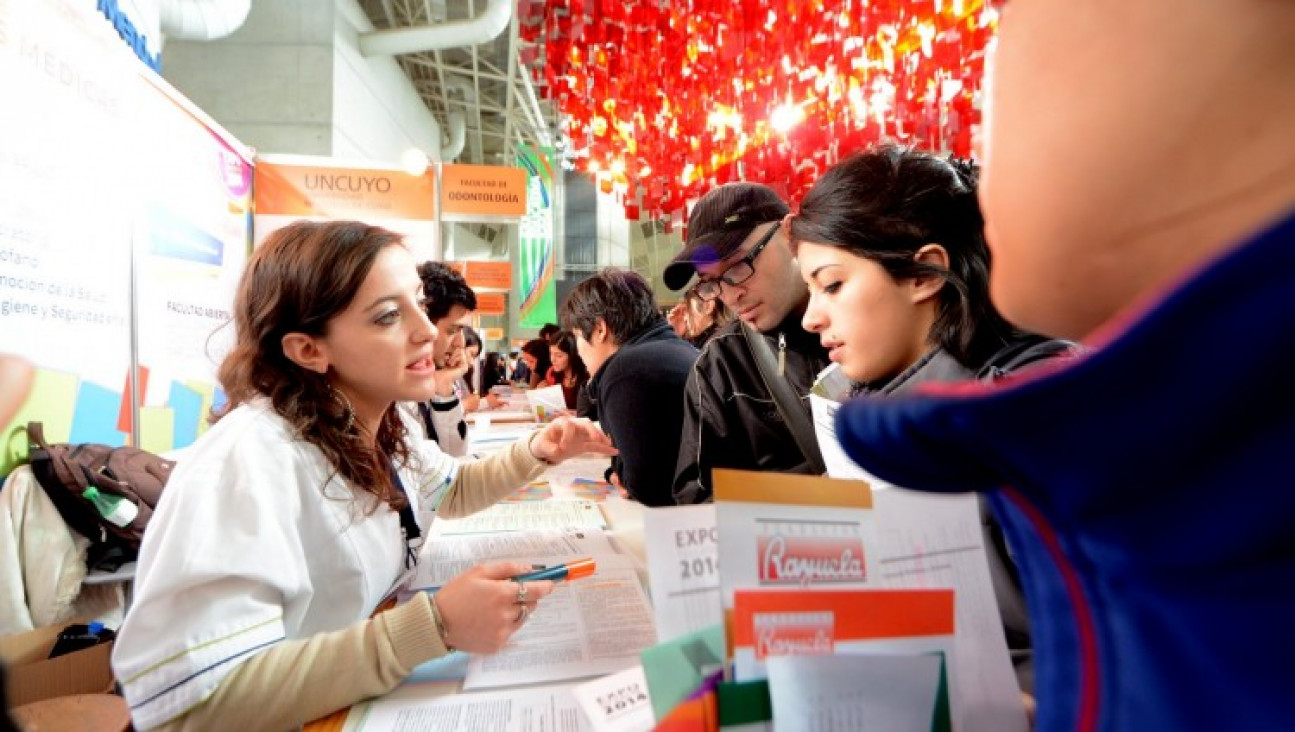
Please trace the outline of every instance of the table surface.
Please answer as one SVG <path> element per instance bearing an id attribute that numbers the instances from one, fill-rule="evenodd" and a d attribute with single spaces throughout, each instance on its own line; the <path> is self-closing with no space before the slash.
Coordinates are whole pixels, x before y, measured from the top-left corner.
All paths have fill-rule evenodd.
<path id="1" fill-rule="evenodd" d="M 646 577 L 645 550 L 643 535 L 643 506 L 637 502 L 629 501 L 614 495 L 599 503 L 608 524 L 608 534 L 623 552 L 634 558 L 639 563 L 641 577 Z M 576 477 L 601 479 L 607 464 L 605 457 L 589 456 L 572 459 L 547 469 L 542 477 L 552 484 L 555 499 L 562 499 L 572 480 Z M 461 682 L 436 682 L 418 685 L 417 689 L 399 686 L 387 696 L 409 693 L 425 697 L 429 695 L 457 693 L 461 687 Z M 303 732 L 343 732 L 350 709 L 346 708 L 304 725 Z"/>

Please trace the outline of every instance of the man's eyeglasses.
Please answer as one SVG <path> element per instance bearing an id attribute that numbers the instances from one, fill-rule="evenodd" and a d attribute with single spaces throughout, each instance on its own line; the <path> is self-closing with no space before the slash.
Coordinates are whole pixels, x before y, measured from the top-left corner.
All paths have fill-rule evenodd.
<path id="1" fill-rule="evenodd" d="M 701 299 L 709 301 L 718 298 L 722 290 L 722 283 L 732 286 L 739 286 L 748 280 L 755 274 L 754 261 L 771 240 L 780 227 L 781 223 L 775 223 L 753 248 L 741 259 L 731 265 L 722 273 L 718 277 L 699 281 L 694 290 Z"/>

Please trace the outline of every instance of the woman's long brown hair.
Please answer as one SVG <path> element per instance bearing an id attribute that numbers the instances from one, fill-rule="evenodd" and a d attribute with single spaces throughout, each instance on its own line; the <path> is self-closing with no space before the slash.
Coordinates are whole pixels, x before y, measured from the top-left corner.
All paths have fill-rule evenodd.
<path id="1" fill-rule="evenodd" d="M 334 395 L 326 376 L 301 367 L 284 355 L 281 338 L 293 331 L 316 337 L 326 335 L 329 321 L 348 307 L 384 247 L 402 244 L 401 235 L 351 220 L 319 223 L 300 221 L 273 232 L 252 255 L 242 276 L 234 304 L 235 346 L 219 367 L 219 379 L 229 401 L 212 416 L 216 419 L 257 398 L 268 398 L 274 410 L 292 425 L 299 436 L 319 448 L 334 469 L 357 490 L 369 493 L 397 510 L 406 504 L 404 493 L 392 483 L 390 467 L 394 459 L 402 464 L 410 458 L 405 442 L 406 431 L 393 404 L 380 421 L 374 448 L 364 437 L 361 426 L 348 416 L 348 407 Z"/>

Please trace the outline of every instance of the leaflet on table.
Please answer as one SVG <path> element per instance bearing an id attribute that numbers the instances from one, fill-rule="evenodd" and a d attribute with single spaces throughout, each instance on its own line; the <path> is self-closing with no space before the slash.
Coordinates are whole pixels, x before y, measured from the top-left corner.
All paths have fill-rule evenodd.
<path id="1" fill-rule="evenodd" d="M 950 660 L 954 728 L 964 730 L 1000 730 L 1018 732 L 1029 728 L 1020 700 L 1020 691 L 1006 644 L 1002 622 L 987 561 L 978 499 L 975 494 L 951 495 L 922 493 L 894 488 L 875 491 L 874 496 L 878 525 L 876 546 L 880 569 L 876 578 L 878 586 L 889 588 L 953 587 L 956 598 L 956 652 Z"/>
<path id="2" fill-rule="evenodd" d="M 518 689 L 505 691 L 446 695 L 429 698 L 420 696 L 418 686 L 408 686 L 400 688 L 383 698 L 355 707 L 348 716 L 344 729 L 348 732 L 419 732 L 425 730 L 489 730 L 501 732 L 592 732 L 592 728 L 582 712 L 569 686 L 558 686 Z"/>
<path id="3" fill-rule="evenodd" d="M 478 458 L 482 455 L 502 450 L 528 435 L 536 429 L 536 425 L 532 423 L 499 425 L 484 417 L 479 417 L 468 429 L 468 452 Z"/>
<path id="4" fill-rule="evenodd" d="M 539 421 L 550 421 L 560 414 L 568 410 L 563 391 L 561 386 L 554 385 L 547 387 L 528 390 L 526 394 L 527 403 Z"/>
<path id="5" fill-rule="evenodd" d="M 499 503 L 467 517 L 452 519 L 438 517 L 430 528 L 429 537 L 482 533 L 528 531 L 538 529 L 561 529 L 570 528 L 605 529 L 608 525 L 596 501 L 573 499 L 555 499 L 542 501 Z"/>
<path id="6" fill-rule="evenodd" d="M 1019 701 L 1019 690 L 1007 648 L 986 555 L 978 502 L 974 495 L 931 494 L 897 489 L 867 473 L 844 454 L 836 438 L 834 416 L 840 405 L 811 394 L 817 438 L 830 475 L 843 478 L 862 478 L 872 486 L 878 530 L 876 547 L 881 568 L 876 585 L 883 587 L 954 587 L 957 596 L 956 653 L 950 660 L 951 672 L 960 685 L 953 695 L 955 726 L 962 729 L 1025 730 L 1028 724 Z"/>
<path id="7" fill-rule="evenodd" d="M 582 678 L 613 673 L 638 665 L 640 652 L 656 642 L 650 605 L 642 587 L 632 560 L 628 557 L 617 555 L 598 558 L 598 569 L 592 577 L 558 584 L 554 592 L 543 600 L 502 652 L 489 656 L 472 656 L 463 688 L 475 689 Z"/>
<path id="8" fill-rule="evenodd" d="M 733 642 L 734 676 L 739 682 L 766 678 L 765 665 L 768 658 L 785 655 L 823 655 L 873 653 L 911 654 L 941 652 L 951 657 L 954 650 L 955 608 L 954 591 L 949 589 L 890 590 L 878 589 L 835 590 L 807 589 L 796 592 L 739 589 L 736 594 L 733 618 Z"/>
<path id="9" fill-rule="evenodd" d="M 650 732 L 656 726 L 643 666 L 635 666 L 623 671 L 577 685 L 570 690 L 597 732 Z"/>
<path id="10" fill-rule="evenodd" d="M 718 531 L 714 504 L 656 508 L 643 512 L 643 537 L 647 555 L 651 595 L 655 614 L 658 637 L 664 642 L 707 627 L 721 624 L 723 617 L 720 595 Z"/>
<path id="11" fill-rule="evenodd" d="M 888 732 L 927 732 L 948 728 L 947 719 L 935 720 L 937 713 L 947 713 L 937 705 L 942 658 L 937 654 L 888 656 L 864 655 L 815 656 L 782 656 L 770 659 L 768 667 L 774 724 L 779 732 L 832 732 L 836 730 L 884 730 Z"/>
<path id="12" fill-rule="evenodd" d="M 600 564 L 607 558 L 618 554 L 603 531 L 579 529 L 544 529 L 532 531 L 521 531 L 433 537 L 423 543 L 414 575 L 408 586 L 412 589 L 438 588 L 450 579 L 478 564 L 499 561 L 515 561 L 533 564 L 556 564 L 575 558 L 588 556 L 595 557 Z"/>
<path id="13" fill-rule="evenodd" d="M 660 721 L 701 687 L 707 679 L 724 671 L 724 631 L 722 625 L 717 624 L 707 628 L 664 641 L 643 651 L 641 657 L 655 718 Z"/>
<path id="14" fill-rule="evenodd" d="M 872 544 L 875 539 L 871 491 L 865 482 L 809 476 L 714 469 L 712 478 L 720 543 L 719 550 L 721 597 L 724 609 L 732 609 L 735 589 L 770 588 L 793 590 L 824 586 L 836 589 L 870 585 L 878 570 Z"/>

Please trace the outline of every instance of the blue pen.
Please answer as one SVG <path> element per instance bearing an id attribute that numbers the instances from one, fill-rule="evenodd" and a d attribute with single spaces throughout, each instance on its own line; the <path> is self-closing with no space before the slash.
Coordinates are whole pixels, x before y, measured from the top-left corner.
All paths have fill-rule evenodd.
<path id="1" fill-rule="evenodd" d="M 596 562 L 591 558 L 583 558 L 574 561 L 541 569 L 515 576 L 511 579 L 517 582 L 523 582 L 545 580 L 561 581 L 566 580 L 574 580 L 593 575 L 596 569 Z"/>

